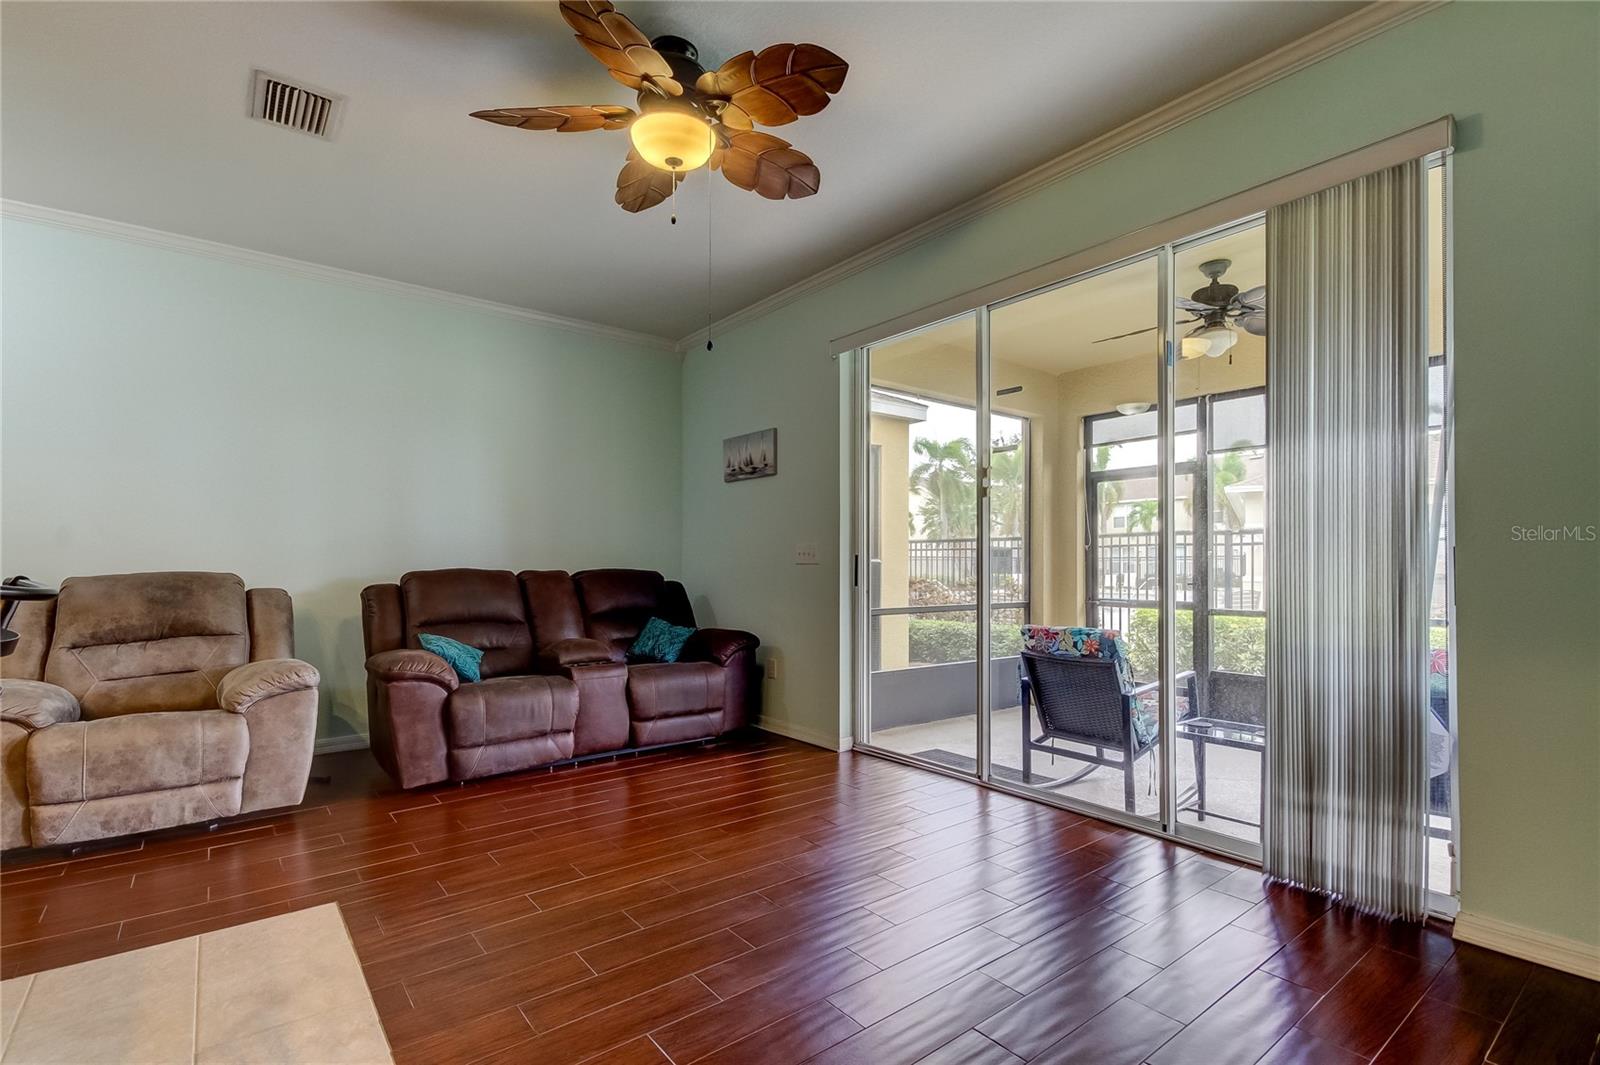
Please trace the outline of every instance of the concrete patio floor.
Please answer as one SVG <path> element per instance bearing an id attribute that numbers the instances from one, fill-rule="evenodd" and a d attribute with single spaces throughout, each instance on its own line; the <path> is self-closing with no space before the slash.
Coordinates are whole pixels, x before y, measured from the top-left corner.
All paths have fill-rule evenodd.
<path id="1" fill-rule="evenodd" d="M 975 715 L 966 715 L 876 731 L 871 738 L 874 745 L 906 755 L 919 755 L 969 772 L 975 763 L 977 748 Z M 1207 752 L 1207 810 L 1258 822 L 1263 758 L 1255 752 L 1212 745 Z M 1117 767 L 1099 767 L 1078 782 L 1051 788 L 1051 781 L 1070 777 L 1088 766 L 1087 762 L 1035 752 L 1032 761 L 1033 784 L 1042 791 L 1122 812 L 1124 808 L 1123 774 Z M 1020 706 L 994 711 L 991 732 L 993 766 L 1019 772 L 1022 766 Z M 1138 760 L 1135 767 L 1135 815 L 1156 819 L 1159 815 L 1159 796 L 1154 782 L 1160 768 L 1158 747 Z M 1180 821 L 1253 843 L 1260 842 L 1260 828 L 1211 817 L 1201 820 L 1194 812 L 1183 812 Z M 1449 893 L 1448 841 L 1429 837 L 1429 884 L 1436 892 Z M 1180 796 L 1189 796 L 1195 784 L 1193 741 L 1180 739 L 1177 751 L 1177 777 Z M 1434 817 L 1434 825 L 1448 825 L 1448 819 Z"/>

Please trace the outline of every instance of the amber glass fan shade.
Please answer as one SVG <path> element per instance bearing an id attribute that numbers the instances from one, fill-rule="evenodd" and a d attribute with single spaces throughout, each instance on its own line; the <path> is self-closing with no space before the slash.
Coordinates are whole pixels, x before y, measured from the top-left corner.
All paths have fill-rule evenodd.
<path id="1" fill-rule="evenodd" d="M 636 119 L 629 128 L 633 144 L 640 157 L 653 166 L 666 171 L 682 172 L 695 169 L 705 164 L 711 155 L 714 146 L 713 131 L 704 121 L 683 111 L 663 109 L 649 112 Z"/>
<path id="2" fill-rule="evenodd" d="M 512 128 L 565 134 L 629 129 L 632 146 L 617 177 L 616 205 L 633 214 L 669 201 L 688 171 L 709 165 L 732 185 L 770 200 L 799 199 L 818 193 L 821 174 L 812 158 L 785 139 L 754 129 L 754 125 L 783 126 L 821 111 L 843 87 L 849 64 L 828 49 L 809 43 L 780 43 L 734 55 L 714 70 L 703 70 L 693 43 L 675 35 L 648 36 L 609 0 L 560 0 L 560 15 L 584 49 L 604 66 L 612 79 L 636 93 L 638 109 L 609 103 L 495 108 L 472 111 L 473 118 Z"/>

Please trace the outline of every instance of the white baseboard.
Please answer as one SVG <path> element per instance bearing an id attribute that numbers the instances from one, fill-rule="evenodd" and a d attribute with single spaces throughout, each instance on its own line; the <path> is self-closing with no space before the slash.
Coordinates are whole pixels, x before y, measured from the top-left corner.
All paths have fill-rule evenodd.
<path id="1" fill-rule="evenodd" d="M 1593 980 L 1600 980 L 1600 947 L 1553 935 L 1478 914 L 1463 911 L 1456 914 L 1453 937 L 1460 940 Z"/>
<path id="2" fill-rule="evenodd" d="M 763 718 L 754 724 L 757 728 L 829 750 L 838 751 L 849 750 L 853 742 L 851 737 L 830 735 L 824 732 L 786 722 Z"/>
<path id="3" fill-rule="evenodd" d="M 319 754 L 366 749 L 370 747 L 369 735 L 365 734 L 347 734 L 338 736 L 322 737 L 317 739 L 314 747 L 315 754 Z"/>
<path id="4" fill-rule="evenodd" d="M 849 737 L 830 737 L 826 734 L 812 729 L 772 720 L 763 720 L 755 724 L 757 728 L 830 750 L 840 751 L 849 749 L 852 741 Z M 367 749 L 371 746 L 368 734 L 346 734 L 337 736 L 317 738 L 314 749 L 316 754 L 320 754 Z"/>

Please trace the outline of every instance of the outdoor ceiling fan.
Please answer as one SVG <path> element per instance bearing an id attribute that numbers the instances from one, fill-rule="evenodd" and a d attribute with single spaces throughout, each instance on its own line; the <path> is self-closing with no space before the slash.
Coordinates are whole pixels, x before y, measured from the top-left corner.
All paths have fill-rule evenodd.
<path id="1" fill-rule="evenodd" d="M 510 127 L 567 133 L 628 128 L 633 145 L 617 180 L 616 202 L 627 212 L 640 212 L 668 199 L 687 172 L 707 164 L 735 185 L 774 200 L 814 195 L 820 186 L 820 171 L 808 156 L 783 139 L 754 129 L 754 125 L 781 126 L 822 110 L 843 85 L 849 66 L 833 52 L 813 44 L 778 44 L 737 55 L 710 72 L 700 66 L 697 48 L 684 38 L 667 35 L 649 39 L 608 0 L 560 0 L 560 12 L 582 46 L 607 67 L 613 79 L 637 92 L 637 108 L 608 104 L 489 109 L 471 113 L 474 117 Z"/>
<path id="2" fill-rule="evenodd" d="M 1182 358 L 1219 357 L 1228 353 L 1238 341 L 1236 327 L 1256 336 L 1264 336 L 1267 330 L 1265 286 L 1257 286 L 1241 293 L 1237 286 L 1222 282 L 1221 278 L 1233 264 L 1230 259 L 1221 258 L 1202 262 L 1198 269 L 1210 282 L 1187 297 L 1175 299 L 1175 306 L 1193 315 L 1183 325 L 1194 326 L 1182 337 L 1181 354 Z M 1100 343 L 1154 331 L 1160 327 L 1151 327 L 1094 341 Z"/>

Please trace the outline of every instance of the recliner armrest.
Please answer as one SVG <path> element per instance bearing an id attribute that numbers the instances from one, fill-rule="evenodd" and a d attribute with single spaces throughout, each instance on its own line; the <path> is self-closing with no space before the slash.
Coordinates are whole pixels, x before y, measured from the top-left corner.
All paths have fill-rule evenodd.
<path id="1" fill-rule="evenodd" d="M 625 660 L 622 651 L 607 642 L 586 638 L 568 638 L 546 645 L 540 649 L 538 657 L 540 669 L 545 672 L 556 672 L 574 666 L 607 663 L 620 663 Z"/>
<path id="2" fill-rule="evenodd" d="M 30 732 L 45 728 L 54 724 L 81 720 L 81 708 L 77 699 L 69 691 L 56 685 L 38 681 L 8 679 L 0 682 L 0 719 L 16 724 Z"/>
<path id="3" fill-rule="evenodd" d="M 460 679 L 453 668 L 442 657 L 420 649 L 405 648 L 380 652 L 367 658 L 366 667 L 369 675 L 380 682 L 425 681 L 433 683 L 447 691 L 453 691 L 459 687 Z"/>
<path id="4" fill-rule="evenodd" d="M 218 689 L 220 708 L 237 713 L 246 713 L 257 703 L 283 693 L 316 689 L 321 676 L 315 667 L 303 661 L 290 658 L 278 658 L 247 663 L 234 669 L 223 677 Z"/>
<path id="5" fill-rule="evenodd" d="M 695 631 L 685 643 L 679 657 L 679 661 L 702 661 L 724 666 L 740 651 L 753 650 L 760 645 L 759 639 L 753 634 L 745 631 L 719 628 L 703 628 Z"/>

